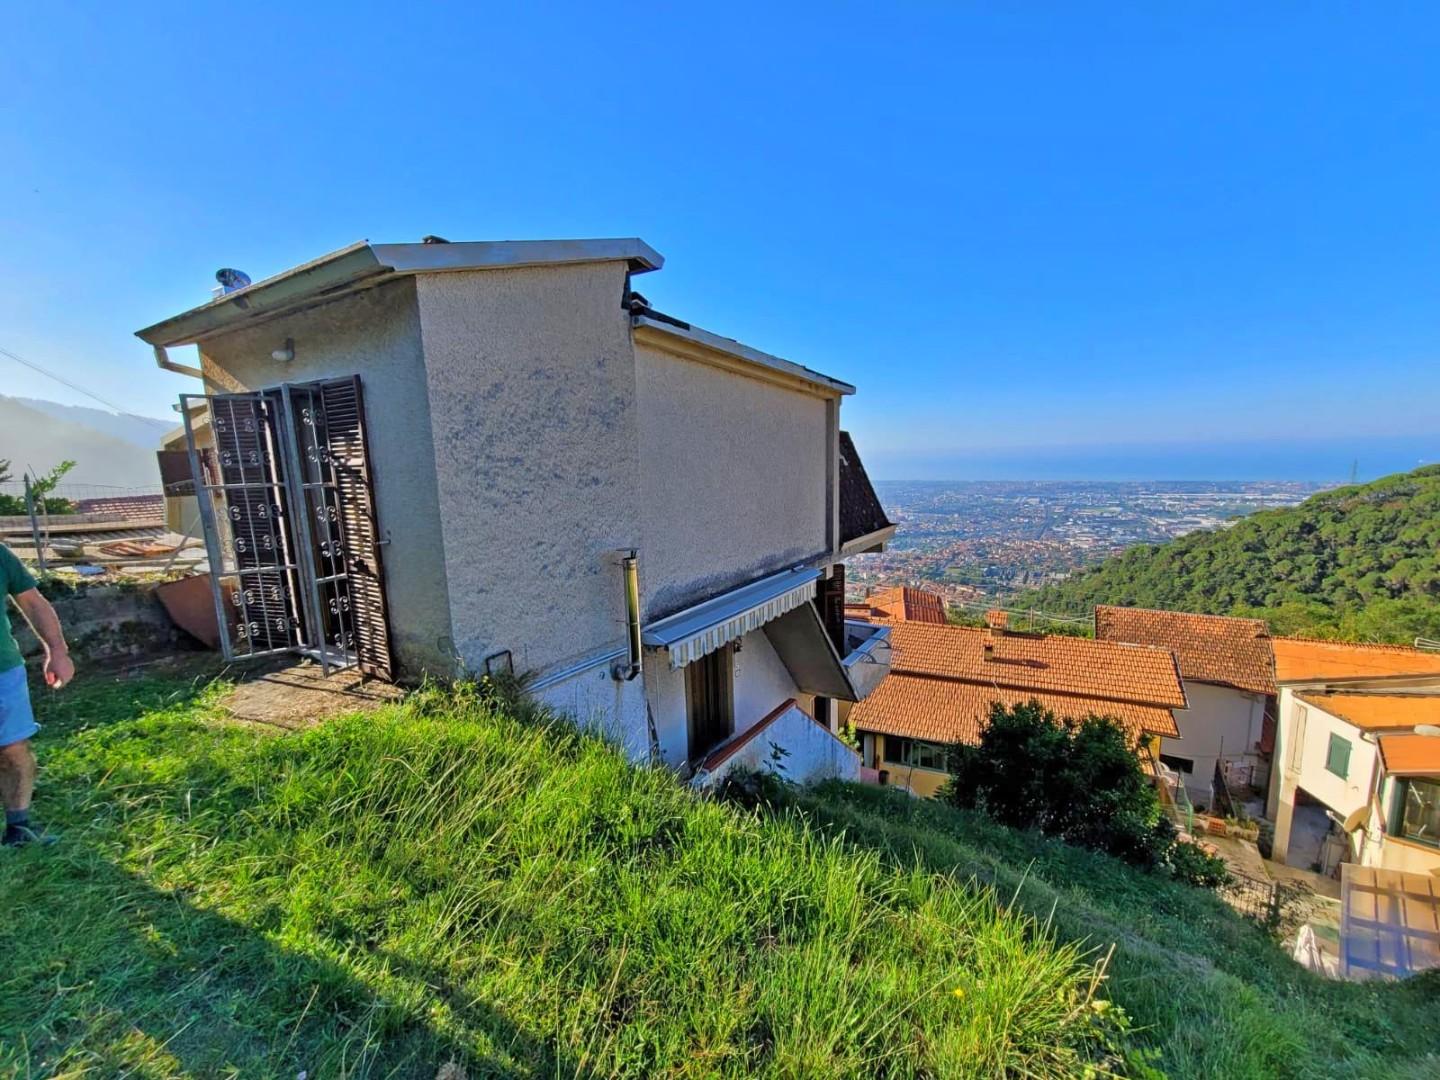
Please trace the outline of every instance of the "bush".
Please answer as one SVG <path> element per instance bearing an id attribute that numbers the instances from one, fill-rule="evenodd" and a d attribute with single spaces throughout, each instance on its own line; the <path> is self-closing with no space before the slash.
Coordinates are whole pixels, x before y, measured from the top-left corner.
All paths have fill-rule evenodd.
<path id="1" fill-rule="evenodd" d="M 1135 745 L 1114 718 L 1092 716 L 1079 723 L 1061 721 L 1035 700 L 1009 708 L 995 704 L 979 746 L 959 745 L 949 751 L 951 779 L 941 797 L 963 809 L 979 809 L 1002 825 L 1035 830 L 1093 850 L 1103 851 L 1144 869 L 1166 872 L 1196 884 L 1219 885 L 1224 865 L 1189 845 L 1179 845 L 1174 827 L 1162 813 L 1157 792 L 1140 767 Z M 1177 856 L 1178 847 L 1192 847 Z"/>
<path id="2" fill-rule="evenodd" d="M 1176 842 L 1171 847 L 1168 858 L 1170 872 L 1177 879 L 1196 886 L 1214 888 L 1227 884 L 1232 880 L 1223 860 L 1206 853 L 1192 842 Z"/>

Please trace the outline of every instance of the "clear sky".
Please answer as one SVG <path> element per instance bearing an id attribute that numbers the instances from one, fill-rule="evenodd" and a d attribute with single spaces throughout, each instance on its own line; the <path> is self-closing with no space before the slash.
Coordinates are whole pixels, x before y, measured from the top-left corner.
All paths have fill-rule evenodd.
<path id="1" fill-rule="evenodd" d="M 1232 475 L 1337 478 L 1358 455 L 1363 475 L 1440 459 L 1440 11 L 1435 5 L 1215 4 L 715 5 L 708 16 L 688 5 L 36 4 L 3 0 L 4 72 L 0 76 L 0 346 L 56 371 L 132 411 L 161 416 L 188 381 L 159 372 L 132 331 L 207 299 L 217 266 L 239 266 L 257 279 L 354 241 L 640 235 L 669 260 L 639 286 L 663 310 L 858 384 L 844 414 L 875 474 L 893 479 L 1025 475 Z M 0 393 L 85 401 L 0 356 Z"/>

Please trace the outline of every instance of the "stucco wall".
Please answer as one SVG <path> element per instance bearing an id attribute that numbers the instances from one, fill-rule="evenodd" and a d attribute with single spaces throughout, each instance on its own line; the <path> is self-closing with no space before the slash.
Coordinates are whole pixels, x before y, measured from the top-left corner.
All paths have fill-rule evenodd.
<path id="1" fill-rule="evenodd" d="M 761 628 L 740 638 L 741 650 L 733 656 L 735 734 L 741 733 L 760 721 L 786 699 L 793 698 L 808 712 L 813 711 L 813 696 L 801 693 Z M 645 679 L 663 762 L 677 768 L 686 763 L 688 756 L 688 722 L 684 670 L 671 670 L 665 652 L 647 649 Z"/>
<path id="2" fill-rule="evenodd" d="M 453 648 L 434 468 L 434 455 L 414 285 L 406 280 L 353 295 L 314 309 L 210 340 L 201 346 L 201 363 L 212 391 L 256 390 L 291 383 L 360 374 L 363 384 L 379 528 L 392 541 L 383 554 L 393 648 L 403 675 L 412 679 L 427 671 L 447 673 L 453 668 Z M 270 357 L 289 338 L 294 340 L 295 359 L 284 365 Z"/>
<path id="3" fill-rule="evenodd" d="M 1193 772 L 1182 775 L 1191 800 L 1209 804 L 1216 763 L 1222 752 L 1227 759 L 1243 758 L 1256 766 L 1256 786 L 1263 789 L 1269 777 L 1260 771 L 1262 759 L 1255 748 L 1262 732 L 1265 698 L 1227 687 L 1186 680 L 1185 689 L 1190 708 L 1174 712 L 1182 738 L 1162 738 L 1159 752 L 1194 760 Z"/>
<path id="4" fill-rule="evenodd" d="M 647 619 L 664 616 L 725 589 L 815 557 L 827 549 L 828 402 L 823 398 L 724 370 L 637 341 L 635 353 L 643 523 L 642 588 Z"/>
<path id="5" fill-rule="evenodd" d="M 1297 789 L 1301 789 L 1344 819 L 1367 804 L 1375 771 L 1377 747 L 1361 738 L 1360 730 L 1317 707 L 1297 700 L 1291 688 L 1282 686 L 1278 700 L 1277 744 L 1272 759 L 1271 802 L 1266 809 L 1275 819 L 1274 859 L 1283 862 L 1288 858 Z M 1338 777 L 1325 768 L 1331 733 L 1347 738 L 1351 747 L 1346 778 Z"/>
<path id="6" fill-rule="evenodd" d="M 627 755 L 636 762 L 648 762 L 650 753 L 644 686 L 640 678 L 629 682 L 613 680 L 610 663 L 603 663 L 579 673 L 574 677 L 537 692 L 535 697 L 571 719 L 583 729 L 594 732 L 623 748 Z"/>
<path id="7" fill-rule="evenodd" d="M 435 447 L 433 470 L 437 479 L 454 639 L 460 656 L 477 670 L 489 654 L 510 649 L 517 669 L 542 672 L 624 641 L 624 605 L 617 550 L 640 545 L 634 369 L 627 317 L 621 308 L 626 267 L 610 264 L 420 275 L 416 282 Z"/>
<path id="8" fill-rule="evenodd" d="M 795 783 L 811 783 L 829 779 L 860 780 L 860 756 L 838 740 L 800 708 L 792 708 L 779 716 L 763 731 L 739 749 L 710 775 L 697 778 L 699 782 L 715 783 L 733 770 L 741 768 L 757 771 L 771 771 Z M 778 763 L 773 760 L 774 746 L 782 747 L 788 752 Z"/>

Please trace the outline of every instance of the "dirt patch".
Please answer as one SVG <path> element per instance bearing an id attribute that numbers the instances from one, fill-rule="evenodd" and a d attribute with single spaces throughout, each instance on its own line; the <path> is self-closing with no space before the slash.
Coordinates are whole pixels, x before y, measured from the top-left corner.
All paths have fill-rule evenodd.
<path id="1" fill-rule="evenodd" d="M 371 710 L 402 699 L 403 692 L 400 688 L 374 679 L 365 679 L 355 670 L 337 672 L 325 677 L 319 664 L 306 661 L 270 669 L 249 671 L 224 701 L 224 708 L 234 720 L 289 731 L 302 730 L 334 715 Z"/>

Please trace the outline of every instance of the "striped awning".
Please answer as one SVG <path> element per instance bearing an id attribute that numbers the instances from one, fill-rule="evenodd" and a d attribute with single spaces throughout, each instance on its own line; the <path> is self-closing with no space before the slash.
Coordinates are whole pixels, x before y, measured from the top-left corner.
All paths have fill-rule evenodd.
<path id="1" fill-rule="evenodd" d="M 643 638 L 645 646 L 667 649 L 672 669 L 678 669 L 814 599 L 821 572 L 817 569 L 798 568 L 779 573 L 742 586 L 663 619 L 645 628 Z"/>

